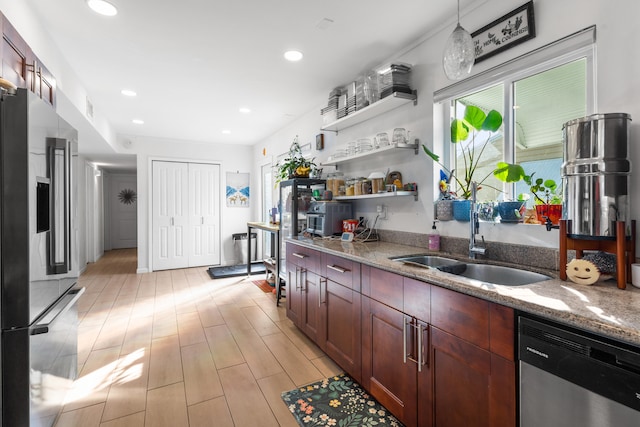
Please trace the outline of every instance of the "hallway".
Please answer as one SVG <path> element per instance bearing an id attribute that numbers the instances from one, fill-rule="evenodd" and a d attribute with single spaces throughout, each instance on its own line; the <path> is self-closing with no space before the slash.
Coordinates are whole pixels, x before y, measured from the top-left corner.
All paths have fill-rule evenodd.
<path id="1" fill-rule="evenodd" d="M 69 394 L 56 427 L 109 427 L 296 426 L 296 422 L 280 398 L 281 392 L 342 372 L 317 346 L 309 341 L 286 317 L 284 304 L 276 308 L 274 295 L 261 290 L 245 277 L 211 280 L 204 267 L 136 274 L 136 249 L 121 249 L 108 252 L 96 263 L 89 266 L 78 282 L 87 289 L 79 303 L 79 377 Z M 252 279 L 262 279 L 265 275 L 255 275 Z"/>

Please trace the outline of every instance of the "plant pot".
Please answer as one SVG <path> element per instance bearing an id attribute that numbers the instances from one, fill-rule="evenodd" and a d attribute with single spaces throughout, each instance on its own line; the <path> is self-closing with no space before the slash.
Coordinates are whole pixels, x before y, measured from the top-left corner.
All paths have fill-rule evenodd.
<path id="1" fill-rule="evenodd" d="M 498 211 L 500 218 L 500 223 L 518 223 L 523 222 L 525 214 L 526 207 L 524 201 L 509 201 L 505 202 L 498 202 Z"/>
<path id="2" fill-rule="evenodd" d="M 495 222 L 498 216 L 497 202 L 483 202 L 478 204 L 478 217 L 480 221 L 489 222 Z"/>
<path id="3" fill-rule="evenodd" d="M 536 205 L 535 207 L 538 220 L 541 224 L 545 225 L 546 221 L 545 216 L 550 218 L 552 225 L 558 225 L 560 220 L 562 216 L 562 204 L 544 204 L 540 205 Z"/>
<path id="4" fill-rule="evenodd" d="M 460 221 L 470 221 L 470 214 L 471 200 L 453 200 L 453 216 L 455 220 Z"/>
<path id="5" fill-rule="evenodd" d="M 436 218 L 440 221 L 449 221 L 453 219 L 453 200 L 438 200 L 436 203 Z"/>

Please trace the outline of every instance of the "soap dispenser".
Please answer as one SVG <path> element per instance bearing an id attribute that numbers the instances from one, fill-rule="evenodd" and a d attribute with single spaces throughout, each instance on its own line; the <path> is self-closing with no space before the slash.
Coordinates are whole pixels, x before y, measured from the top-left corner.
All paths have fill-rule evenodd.
<path id="1" fill-rule="evenodd" d="M 436 228 L 436 221 L 433 221 L 432 229 L 432 233 L 428 235 L 428 247 L 430 251 L 439 251 L 440 249 L 440 236 Z"/>

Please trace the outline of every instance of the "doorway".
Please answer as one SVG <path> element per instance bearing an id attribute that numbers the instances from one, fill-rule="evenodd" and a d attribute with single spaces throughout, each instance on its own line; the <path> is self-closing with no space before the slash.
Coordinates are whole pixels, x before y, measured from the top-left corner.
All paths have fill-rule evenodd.
<path id="1" fill-rule="evenodd" d="M 109 196 L 110 216 L 110 249 L 137 248 L 137 174 L 110 174 Z"/>

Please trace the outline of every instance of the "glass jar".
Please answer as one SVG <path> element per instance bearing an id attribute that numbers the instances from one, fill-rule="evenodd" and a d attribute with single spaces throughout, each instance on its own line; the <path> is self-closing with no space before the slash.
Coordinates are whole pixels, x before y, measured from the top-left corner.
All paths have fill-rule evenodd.
<path id="1" fill-rule="evenodd" d="M 364 179 L 362 182 L 362 194 L 364 195 L 373 193 L 372 192 L 372 184 L 371 180 L 367 179 Z"/>
<path id="2" fill-rule="evenodd" d="M 359 196 L 362 195 L 362 181 L 358 179 L 354 180 L 354 194 L 355 196 Z"/>
<path id="3" fill-rule="evenodd" d="M 343 173 L 339 172 L 335 172 L 333 177 L 334 179 L 333 188 L 331 188 L 332 191 L 334 195 L 338 195 L 340 191 L 340 187 L 344 187 L 345 183 L 345 181 Z"/>
<path id="4" fill-rule="evenodd" d="M 386 191 L 384 180 L 384 173 L 378 172 L 372 172 L 368 177 L 371 182 L 371 193 L 373 194 L 382 193 Z"/>
<path id="5" fill-rule="evenodd" d="M 350 178 L 345 181 L 345 196 L 354 196 L 355 194 L 355 184 L 356 180 L 354 178 Z"/>

